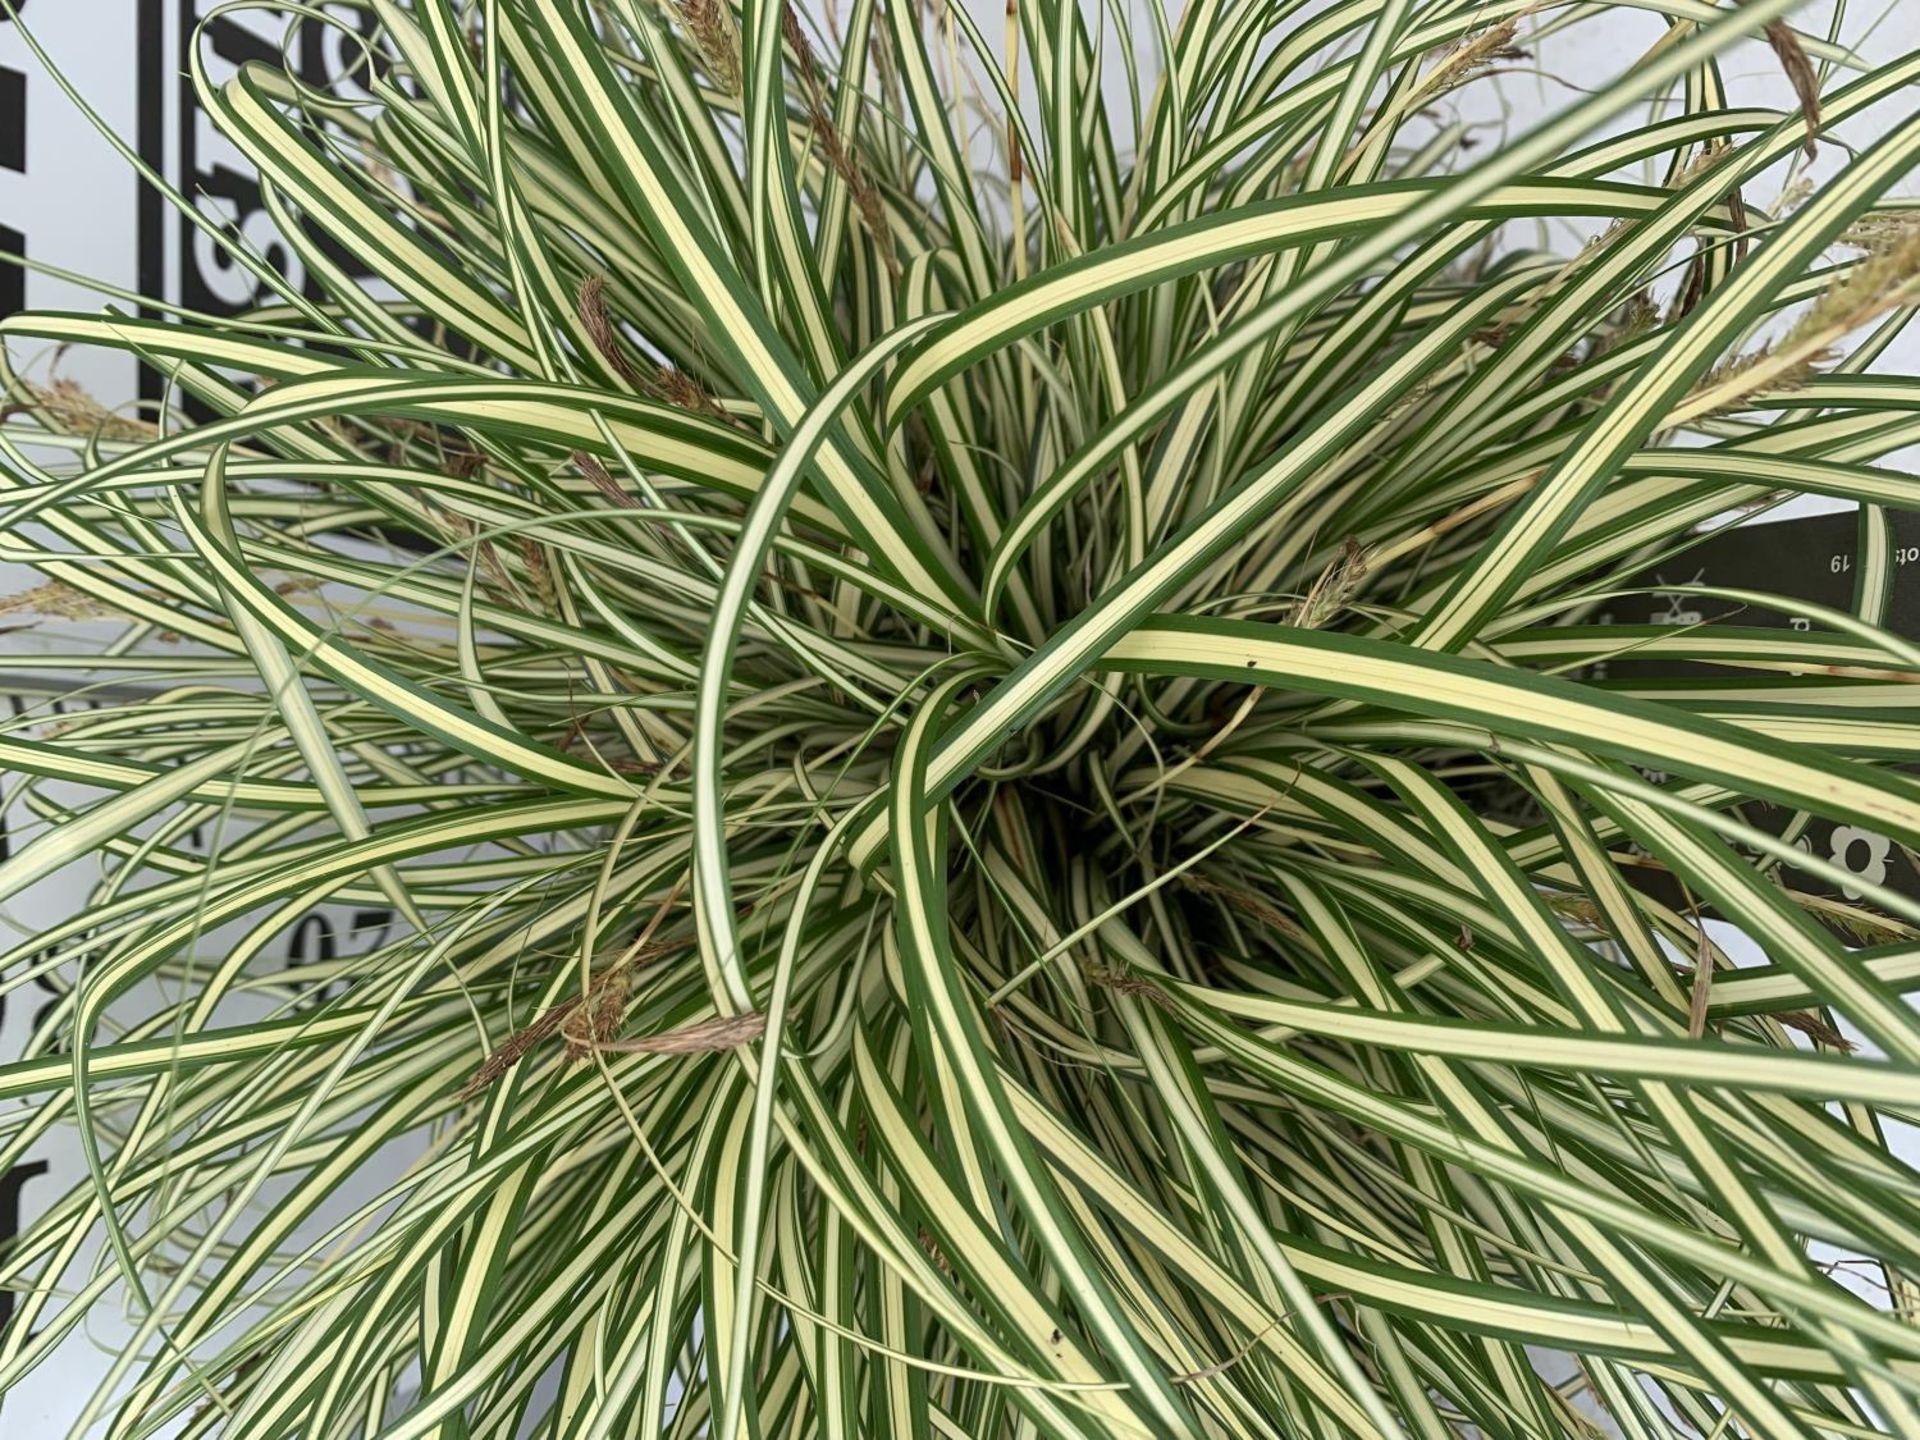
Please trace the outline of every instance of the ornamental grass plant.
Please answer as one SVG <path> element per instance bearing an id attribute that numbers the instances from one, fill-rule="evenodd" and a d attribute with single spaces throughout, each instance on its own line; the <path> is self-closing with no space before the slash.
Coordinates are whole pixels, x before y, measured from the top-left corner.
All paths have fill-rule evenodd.
<path id="1" fill-rule="evenodd" d="M 1920 160 L 1920 54 L 1869 65 L 1785 1 L 1557 4 L 1536 0 L 1196 0 L 1183 8 L 1010 0 L 1005 15 L 905 0 L 798 9 L 765 0 L 376 0 L 321 9 L 245 3 L 357 49 L 365 93 L 317 91 L 295 66 L 195 67 L 199 104 L 256 170 L 302 285 L 170 191 L 264 299 L 218 317 L 111 290 L 97 309 L 7 319 L 0 558 L 41 572 L 7 619 L 77 639 L 31 661 L 91 703 L 0 728 L 10 803 L 34 822 L 0 863 L 0 901 L 56 875 L 84 877 L 87 905 L 0 953 L 1 992 L 56 988 L 24 1057 L 0 1067 L 0 1171 L 54 1133 L 78 1137 L 80 1177 L 0 1254 L 2 1389 L 115 1315 L 126 1324 L 70 1434 L 319 1440 L 1299 1438 L 1920 1436 L 1919 903 L 1794 843 L 1828 821 L 1883 837 L 1898 868 L 1920 847 L 1920 643 L 1883 628 L 1899 567 L 1895 512 L 1919 507 L 1920 381 L 1885 362 L 1920 299 L 1920 224 L 1898 198 Z M 1607 618 L 1645 573 L 1714 528 L 1810 493 L 1858 505 L 1851 606 L 1748 607 L 1732 621 L 1656 627 Z M 156 402 L 115 410 L 57 377 L 72 348 L 122 351 L 159 380 Z M 1491 143 L 1471 109 L 1552 48 L 1569 83 Z M 340 954 L 289 949 L 307 915 L 385 917 Z M 1761 70 L 1791 86 L 1787 105 L 1747 104 L 1737 78 Z M 1643 36 L 1623 69 L 1590 40 Z"/>

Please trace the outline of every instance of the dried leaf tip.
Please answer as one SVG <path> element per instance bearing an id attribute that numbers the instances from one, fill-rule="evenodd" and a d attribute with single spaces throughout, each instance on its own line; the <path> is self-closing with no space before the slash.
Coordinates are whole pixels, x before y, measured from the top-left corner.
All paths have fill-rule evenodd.
<path id="1" fill-rule="evenodd" d="M 1160 986 L 1139 977 L 1106 970 L 1087 970 L 1086 977 L 1091 983 L 1118 993 L 1149 1002 L 1162 1009 L 1172 1009 L 1172 1000 Z"/>
<path id="2" fill-rule="evenodd" d="M 1865 236 L 1853 230 L 1843 239 L 1868 253 L 1822 293 L 1776 344 L 1765 345 L 1712 371 L 1689 398 L 1688 414 L 1731 408 L 1765 389 L 1787 389 L 1802 383 L 1828 361 L 1845 336 L 1894 309 L 1920 302 L 1920 225 L 1907 223 L 1873 227 Z"/>
<path id="3" fill-rule="evenodd" d="M 575 297 L 580 324 L 597 352 L 634 391 L 652 399 L 733 425 L 735 417 L 688 374 L 674 367 L 648 361 L 643 365 L 636 365 L 621 341 L 606 301 L 604 276 L 588 275 L 581 281 Z"/>
<path id="4" fill-rule="evenodd" d="M 575 465 L 594 486 L 599 491 L 614 504 L 622 508 L 633 509 L 645 508 L 642 502 L 622 488 L 598 459 L 582 451 L 573 451 L 570 457 Z"/>
<path id="5" fill-rule="evenodd" d="M 635 366 L 620 343 L 606 303 L 604 277 L 595 274 L 586 276 L 580 283 L 576 297 L 577 310 L 582 326 L 595 349 L 616 373 L 636 390 L 646 390 L 646 380 Z"/>
<path id="6" fill-rule="evenodd" d="M 1775 20 L 1764 27 L 1765 38 L 1779 60 L 1800 105 L 1806 131 L 1803 149 L 1808 159 L 1817 158 L 1821 108 L 1816 71 L 1795 33 L 1784 20 Z"/>
<path id="7" fill-rule="evenodd" d="M 562 1025 L 566 1059 L 576 1062 L 587 1058 L 594 1050 L 612 1044 L 618 1037 L 630 989 L 630 982 L 625 969 L 617 969 L 608 973 L 597 982 L 584 1003 L 577 1004 Z"/>
<path id="8" fill-rule="evenodd" d="M 1327 565 L 1291 616 L 1290 624 L 1303 629 L 1318 629 L 1335 617 L 1351 598 L 1367 574 L 1370 552 L 1353 537 L 1348 537 L 1339 556 Z"/>
<path id="9" fill-rule="evenodd" d="M 701 58 L 715 83 L 729 94 L 737 96 L 742 93 L 741 46 L 726 6 L 719 0 L 676 0 L 676 7 Z"/>
<path id="10" fill-rule="evenodd" d="M 1434 66 L 1420 82 L 1420 97 L 1424 102 L 1436 99 L 1471 82 L 1501 62 L 1513 62 L 1529 58 L 1527 51 L 1516 46 L 1520 22 L 1537 7 L 1530 5 L 1498 23 L 1439 52 Z"/>
<path id="11" fill-rule="evenodd" d="M 62 582 L 50 581 L 8 596 L 0 597 L 0 616 L 10 617 L 24 615 L 67 620 L 83 620 L 117 616 L 120 612 L 101 601 Z"/>
<path id="12" fill-rule="evenodd" d="M 753 1011 L 729 1016 L 717 1016 L 663 1033 L 601 1044 L 596 1048 L 624 1053 L 683 1055 L 723 1051 L 760 1039 L 767 1031 L 767 1018 L 764 1012 Z"/>
<path id="13" fill-rule="evenodd" d="M 851 151 L 836 121 L 819 60 L 791 3 L 782 5 L 781 22 L 782 37 L 795 55 L 810 125 L 831 168 L 846 186 L 854 207 L 890 274 L 899 275 L 900 267 L 879 190 L 858 155 Z"/>
<path id="14" fill-rule="evenodd" d="M 94 436 L 103 440 L 148 440 L 158 435 L 158 429 L 152 422 L 119 414 L 105 406 L 77 381 L 70 378 L 59 378 L 44 386 L 24 379 L 15 381 L 21 399 L 10 405 L 0 405 L 0 419 L 16 411 L 39 411 L 57 432 Z"/>

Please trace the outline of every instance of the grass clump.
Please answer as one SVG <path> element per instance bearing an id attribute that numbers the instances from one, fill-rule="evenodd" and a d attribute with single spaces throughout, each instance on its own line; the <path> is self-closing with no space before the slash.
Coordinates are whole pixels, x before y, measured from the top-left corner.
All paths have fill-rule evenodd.
<path id="1" fill-rule="evenodd" d="M 87 908 L 0 956 L 6 986 L 60 984 L 26 1057 L 0 1069 L 0 1167 L 71 1123 L 88 1173 L 0 1258 L 19 1312 L 0 1344 L 0 1387 L 28 1374 L 112 1300 L 133 1328 L 73 1433 L 269 1437 L 1476 1436 L 1791 1437 L 1920 1434 L 1920 1186 L 1891 1133 L 1920 1111 L 1919 906 L 1791 844 L 1814 817 L 1920 847 L 1914 645 L 1884 631 L 1893 528 L 1920 490 L 1889 458 L 1920 437 L 1920 380 L 1864 372 L 1911 317 L 1916 250 L 1893 195 L 1920 157 L 1919 58 L 1864 69 L 1767 0 L 1662 22 L 1628 6 L 1349 0 L 1119 12 L 1034 0 L 984 34 L 956 7 L 858 0 L 823 30 L 783 3 L 376 0 L 368 101 L 345 106 L 258 62 L 200 96 L 253 166 L 318 290 L 295 290 L 218 232 L 264 293 L 248 314 L 28 313 L 5 322 L 12 410 L 0 452 L 0 557 L 44 572 L 7 618 L 88 622 L 41 663 L 76 683 L 149 688 L 0 734 L 0 757 L 38 828 L 0 862 L 0 897 L 61 873 L 91 876 Z M 1859 502 L 1855 605 L 1806 630 L 1706 625 L 1685 636 L 1686 686 L 1598 676 L 1599 662 L 1674 639 L 1596 617 L 1628 578 L 1712 520 L 1807 492 Z M 1575 53 L 1605 26 L 1646 31 L 1645 57 L 1494 145 L 1458 117 L 1503 68 Z M 116 349 L 162 379 L 165 398 L 135 418 L 25 377 L 45 346 Z M 1720 66 L 1774 53 L 1791 71 L 1780 110 L 1733 103 Z M 361 945 L 289 959 L 286 934 L 316 910 L 365 917 Z M 1701 908 L 1738 920 L 1766 963 L 1733 970 Z M 1805 147 L 1894 110 L 1871 145 Z M 341 277 L 343 246 L 380 284 Z"/>

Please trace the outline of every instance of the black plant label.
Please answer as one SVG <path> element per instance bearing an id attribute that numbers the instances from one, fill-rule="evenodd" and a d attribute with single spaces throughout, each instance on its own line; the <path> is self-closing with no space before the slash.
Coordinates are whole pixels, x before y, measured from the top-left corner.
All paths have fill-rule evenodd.
<path id="1" fill-rule="evenodd" d="M 1847 511 L 1723 528 L 1674 556 L 1652 565 L 1625 583 L 1638 593 L 1613 596 L 1594 620 L 1619 625 L 1683 628 L 1733 626 L 1834 633 L 1810 607 L 1855 613 L 1862 572 L 1861 519 Z M 1750 800 L 1737 811 L 1746 823 L 1777 836 L 1791 832 L 1793 846 L 1865 881 L 1920 899 L 1920 855 L 1868 828 Z M 1688 705 L 1688 685 L 1706 676 L 1741 678 L 1756 686 L 1867 683 L 1845 673 L 1783 677 L 1779 671 L 1722 666 L 1687 659 L 1636 657 L 1628 652 L 1586 672 L 1589 682 L 1646 692 Z M 1920 639 L 1920 514 L 1889 512 L 1892 540 L 1883 626 L 1899 636 Z M 1795 890 L 1875 909 L 1855 885 L 1832 885 L 1821 875 L 1783 863 L 1780 878 Z M 1631 866 L 1634 882 L 1667 901 L 1684 900 L 1671 878 L 1654 867 Z M 1758 592 L 1768 600 L 1695 593 L 1695 586 Z M 1648 777 L 1662 783 L 1669 777 L 1652 770 Z M 1911 709 L 1920 713 L 1920 685 Z"/>
<path id="2" fill-rule="evenodd" d="M 208 228 L 241 246 L 309 298 L 321 295 L 321 287 L 270 213 L 257 173 L 198 103 L 193 76 L 195 56 L 214 85 L 224 84 L 249 63 L 289 70 L 302 85 L 342 100 L 365 99 L 373 50 L 363 42 L 378 29 L 371 7 L 318 5 L 332 23 L 307 18 L 290 26 L 286 16 L 263 9 L 233 9 L 213 0 L 138 0 L 138 145 L 144 160 L 193 203 L 194 216 L 170 208 L 156 190 L 142 192 L 138 217 L 141 291 L 213 315 L 237 314 L 274 298 L 256 275 L 225 250 Z M 306 237 L 334 265 L 357 280 L 372 278 L 363 261 L 334 237 L 315 233 Z M 142 370 L 142 398 L 157 399 L 163 389 L 160 373 Z"/>
<path id="3" fill-rule="evenodd" d="M 19 1234 L 23 1219 L 23 1204 L 28 1183 L 46 1174 L 49 1168 L 45 1161 L 23 1162 L 0 1175 L 0 1253 Z M 0 1335 L 4 1333 L 11 1321 L 16 1307 L 16 1297 L 8 1291 L 0 1290 Z"/>

